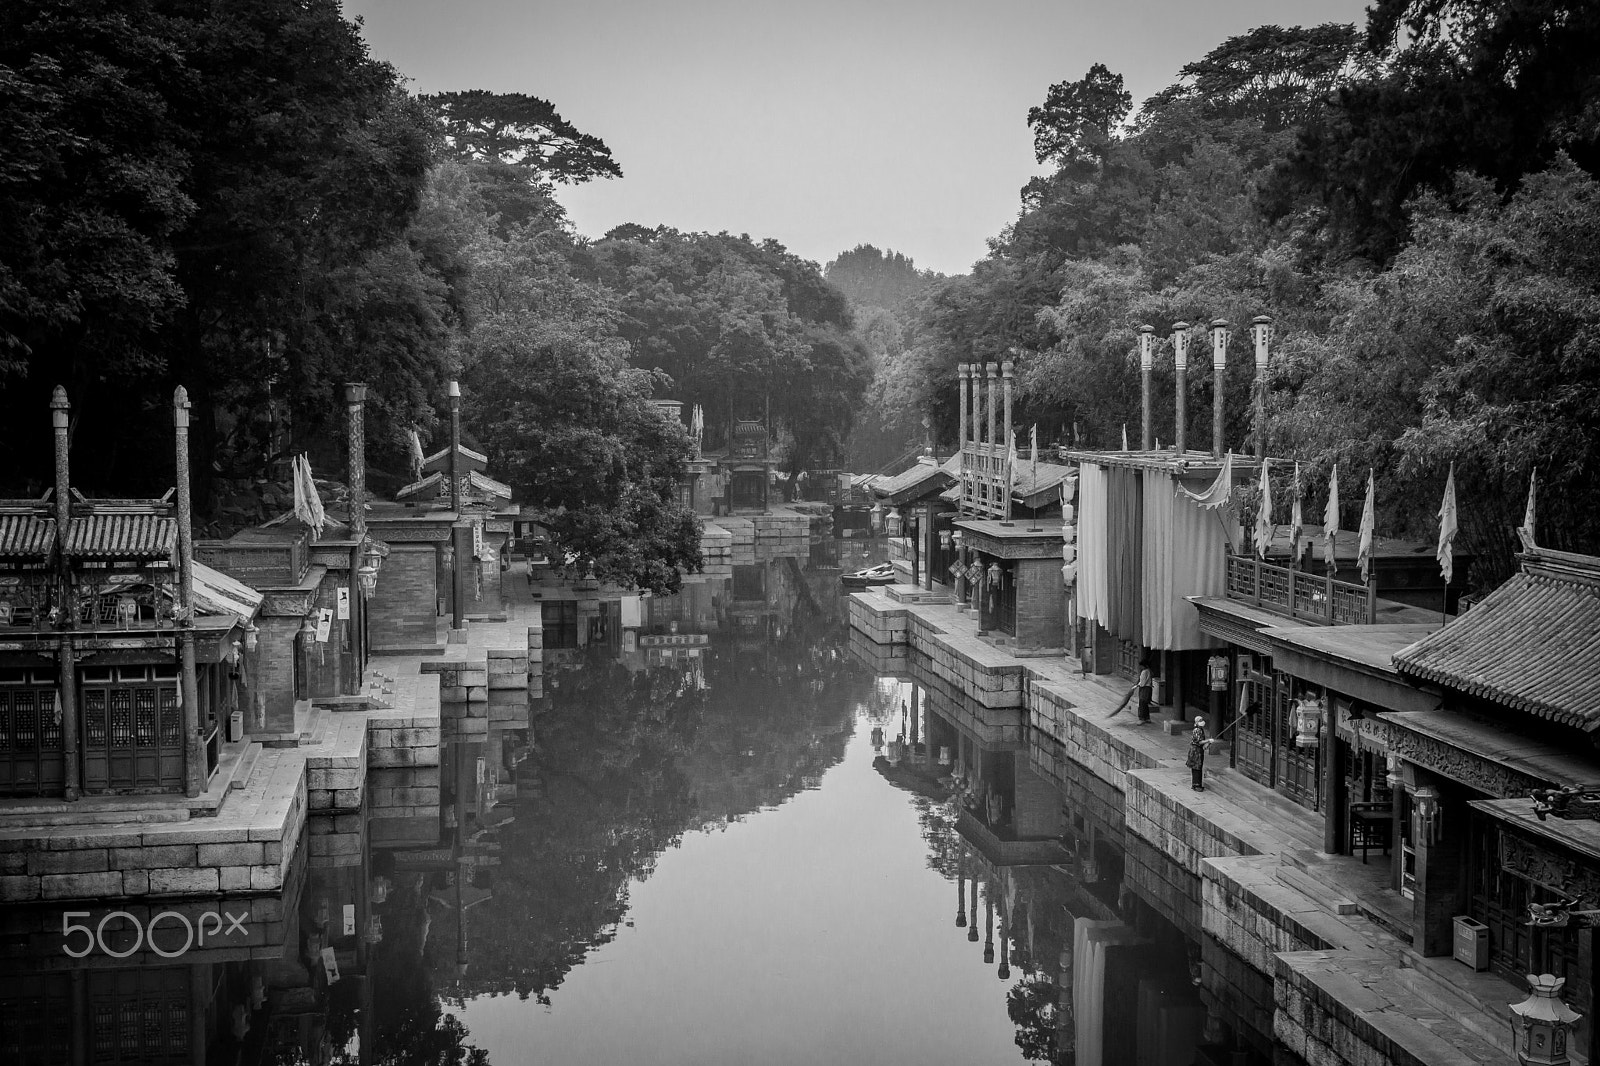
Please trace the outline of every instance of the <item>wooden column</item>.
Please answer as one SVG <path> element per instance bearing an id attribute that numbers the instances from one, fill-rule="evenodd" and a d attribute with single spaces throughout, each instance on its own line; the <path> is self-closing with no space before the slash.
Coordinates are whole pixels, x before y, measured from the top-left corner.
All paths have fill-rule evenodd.
<path id="1" fill-rule="evenodd" d="M 467 556 L 471 546 L 471 531 L 469 525 L 463 539 L 461 524 L 463 501 L 460 466 L 460 393 L 458 381 L 451 381 L 449 385 L 450 439 L 449 471 L 451 507 L 458 520 L 452 528 L 453 560 L 451 579 L 451 628 L 458 630 L 465 629 L 465 620 Z"/>
<path id="2" fill-rule="evenodd" d="M 192 525 L 192 505 L 190 496 L 188 438 L 190 405 L 185 388 L 179 385 L 174 394 L 178 559 L 179 565 L 177 624 L 177 640 L 180 662 L 180 687 L 185 735 L 185 792 L 188 797 L 195 797 L 205 790 L 209 774 L 205 765 L 206 755 L 201 736 L 194 640 Z"/>
<path id="3" fill-rule="evenodd" d="M 72 629 L 76 622 L 76 607 L 71 594 L 71 574 L 64 548 L 70 515 L 70 452 L 69 421 L 70 405 L 64 389 L 59 385 L 53 390 L 51 404 L 54 445 L 57 578 L 60 601 L 56 623 L 58 627 L 57 650 L 64 772 L 64 798 L 68 800 L 80 799 L 82 758 L 76 685 L 76 664 L 75 645 Z"/>

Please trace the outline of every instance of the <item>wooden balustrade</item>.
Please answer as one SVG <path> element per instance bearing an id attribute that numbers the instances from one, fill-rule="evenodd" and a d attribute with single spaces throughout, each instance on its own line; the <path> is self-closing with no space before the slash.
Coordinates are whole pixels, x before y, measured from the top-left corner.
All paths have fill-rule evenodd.
<path id="1" fill-rule="evenodd" d="M 1319 575 L 1266 563 L 1252 556 L 1228 556 L 1225 593 L 1228 598 L 1248 603 L 1284 617 L 1330 625 L 1343 624 L 1370 624 L 1375 621 L 1375 592 L 1371 587 L 1336 580 L 1327 575 Z"/>

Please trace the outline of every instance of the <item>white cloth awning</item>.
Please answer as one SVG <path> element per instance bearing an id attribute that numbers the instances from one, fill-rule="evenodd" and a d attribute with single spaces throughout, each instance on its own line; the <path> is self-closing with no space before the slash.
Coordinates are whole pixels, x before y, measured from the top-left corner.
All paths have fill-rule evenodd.
<path id="1" fill-rule="evenodd" d="M 193 594 L 196 606 L 207 613 L 223 615 L 231 614 L 242 623 L 248 623 L 254 618 L 264 599 L 263 594 L 232 577 L 197 561 L 193 563 L 192 576 Z"/>

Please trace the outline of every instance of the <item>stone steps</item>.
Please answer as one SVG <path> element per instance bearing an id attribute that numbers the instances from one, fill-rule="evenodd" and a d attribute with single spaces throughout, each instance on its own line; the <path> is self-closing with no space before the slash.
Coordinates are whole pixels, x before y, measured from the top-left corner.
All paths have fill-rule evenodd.
<path id="1" fill-rule="evenodd" d="M 1456 1019 L 1462 1027 L 1500 1050 L 1505 1062 L 1517 1061 L 1505 1010 L 1514 1000 L 1497 1002 L 1492 998 L 1507 991 L 1502 981 L 1485 976 L 1479 979 L 1487 985 L 1485 997 L 1473 996 L 1449 981 L 1435 975 L 1431 963 L 1461 967 L 1462 976 L 1470 983 L 1478 976 L 1454 960 L 1425 960 L 1412 949 L 1405 946 L 1400 953 L 1400 964 L 1392 971 L 1394 979 L 1436 1010 Z"/>
<path id="2" fill-rule="evenodd" d="M 149 824 L 189 821 L 190 813 L 187 807 L 175 807 L 168 797 L 158 806 L 154 804 L 137 806 L 130 803 L 98 808 L 84 808 L 85 800 L 66 807 L 59 806 L 55 809 L 19 812 L 8 809 L 5 830 L 8 834 L 26 834 L 38 830 L 88 825 Z"/>

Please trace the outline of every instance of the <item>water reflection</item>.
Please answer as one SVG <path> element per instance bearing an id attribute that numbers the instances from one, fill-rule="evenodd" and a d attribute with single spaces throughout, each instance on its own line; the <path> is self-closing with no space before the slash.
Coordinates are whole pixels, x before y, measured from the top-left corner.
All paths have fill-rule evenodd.
<path id="1" fill-rule="evenodd" d="M 1189 937 L 1125 883 L 1121 822 L 1062 755 L 1034 748 L 1018 711 L 976 707 L 917 662 L 850 639 L 837 575 L 874 561 L 848 542 L 826 542 L 806 557 L 777 557 L 690 580 L 678 597 L 638 597 L 568 589 L 551 595 L 561 630 L 530 690 L 446 707 L 439 767 L 371 770 L 364 809 L 313 816 L 283 896 L 190 906 L 249 909 L 250 938 L 166 958 L 147 943 L 120 959 L 155 909 L 132 908 L 105 923 L 106 950 L 76 959 L 63 952 L 60 909 L 0 910 L 0 1062 L 243 1063 L 734 1062 L 1191 1063 L 1204 1012 L 1191 979 Z M 172 953 L 179 926 L 166 918 L 153 944 Z"/>

